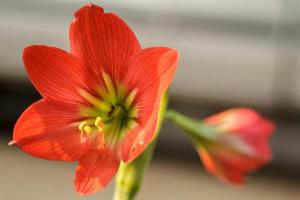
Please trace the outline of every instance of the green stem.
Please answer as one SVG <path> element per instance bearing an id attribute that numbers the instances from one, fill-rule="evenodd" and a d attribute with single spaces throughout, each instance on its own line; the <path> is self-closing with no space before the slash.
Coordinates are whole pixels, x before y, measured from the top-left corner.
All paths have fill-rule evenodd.
<path id="1" fill-rule="evenodd" d="M 202 121 L 193 119 L 193 118 L 188 117 L 174 110 L 168 110 L 165 115 L 165 119 L 175 124 L 181 128 L 187 133 L 189 137 L 203 143 L 208 142 L 206 141 L 212 139 L 216 136 L 216 132 L 215 128 L 212 127 L 207 125 Z"/>
<path id="2" fill-rule="evenodd" d="M 161 102 L 157 127 L 156 130 L 156 138 L 147 148 L 141 155 L 132 162 L 127 164 L 125 163 L 121 163 L 117 176 L 116 183 L 115 187 L 114 200 L 133 200 L 138 192 L 142 183 L 145 170 L 146 170 L 152 158 L 158 135 L 160 131 L 164 117 L 167 106 L 168 98 L 167 92 L 162 99 Z"/>
<path id="3" fill-rule="evenodd" d="M 207 149 L 213 148 L 217 149 L 218 148 L 228 152 L 245 156 L 253 156 L 253 152 L 251 149 L 252 147 L 250 146 L 234 134 L 225 134 L 224 130 L 218 129 L 218 126 L 214 126 L 208 125 L 203 121 L 193 119 L 173 110 L 168 110 L 165 115 L 165 119 L 170 121 L 184 130 L 187 136 L 191 137 L 191 142 L 198 148 L 199 144 Z"/>

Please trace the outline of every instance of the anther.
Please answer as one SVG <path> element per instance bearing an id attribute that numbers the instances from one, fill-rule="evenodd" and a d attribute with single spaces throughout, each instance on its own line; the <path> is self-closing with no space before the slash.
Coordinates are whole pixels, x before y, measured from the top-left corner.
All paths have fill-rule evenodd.
<path id="1" fill-rule="evenodd" d="M 101 117 L 97 117 L 94 123 L 94 124 L 98 129 L 98 131 L 102 132 L 103 130 L 103 124 L 104 126 L 103 121 Z"/>
<path id="2" fill-rule="evenodd" d="M 88 134 L 92 133 L 93 129 L 89 124 L 87 121 L 82 121 L 84 122 L 81 122 L 79 126 L 79 130 L 82 132 L 86 132 Z"/>
<path id="3" fill-rule="evenodd" d="M 84 127 L 88 124 L 86 123 L 88 122 L 84 121 L 79 124 L 79 129 L 80 131 L 84 131 Z"/>
<path id="4" fill-rule="evenodd" d="M 83 131 L 84 131 L 88 134 L 90 134 L 93 130 L 91 126 L 84 126 Z"/>
<path id="5" fill-rule="evenodd" d="M 98 116 L 95 121 L 95 123 L 94 123 L 97 128 L 99 128 L 99 127 L 102 123 L 102 118 Z"/>

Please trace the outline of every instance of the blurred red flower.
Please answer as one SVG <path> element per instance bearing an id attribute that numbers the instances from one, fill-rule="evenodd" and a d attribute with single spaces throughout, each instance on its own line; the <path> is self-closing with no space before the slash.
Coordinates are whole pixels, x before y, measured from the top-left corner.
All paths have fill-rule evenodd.
<path id="1" fill-rule="evenodd" d="M 274 130 L 274 126 L 272 122 L 264 118 L 253 110 L 244 108 L 239 108 L 235 109 L 231 109 L 217 114 L 210 117 L 205 120 L 205 123 L 214 129 L 215 134 L 209 139 L 204 142 L 196 144 L 200 156 L 206 169 L 221 180 L 237 184 L 242 184 L 245 180 L 245 175 L 249 172 L 254 171 L 265 164 L 271 161 L 271 150 L 269 146 L 269 139 Z"/>
<path id="2" fill-rule="evenodd" d="M 54 47 L 40 46 L 36 45 L 28 47 L 24 50 L 23 59 L 28 74 L 33 84 L 40 93 L 43 99 L 31 105 L 21 116 L 15 126 L 12 144 L 16 144 L 24 151 L 34 156 L 50 160 L 79 161 L 79 165 L 76 170 L 75 185 L 76 190 L 82 194 L 90 194 L 99 190 L 108 184 L 117 171 L 121 159 L 125 162 L 129 162 L 136 158 L 147 146 L 153 139 L 157 123 L 158 111 L 161 98 L 169 86 L 176 69 L 178 54 L 176 50 L 163 47 L 141 49 L 139 43 L 131 29 L 117 16 L 111 13 L 105 13 L 101 7 L 89 4 L 83 7 L 75 13 L 75 20 L 71 23 L 70 32 L 71 53 Z"/>

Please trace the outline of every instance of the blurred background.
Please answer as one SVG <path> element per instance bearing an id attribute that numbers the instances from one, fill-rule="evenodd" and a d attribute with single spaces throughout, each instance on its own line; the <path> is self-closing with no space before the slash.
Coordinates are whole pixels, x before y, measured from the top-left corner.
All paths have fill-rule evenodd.
<path id="1" fill-rule="evenodd" d="M 252 175 L 245 187 L 237 188 L 222 184 L 205 172 L 192 146 L 179 130 L 166 123 L 163 128 L 153 162 L 146 176 L 143 188 L 137 199 L 141 200 L 160 199 L 167 200 L 230 199 L 283 200 L 281 199 L 300 200 L 300 46 L 300 0 L 294 0 L 200 0 L 130 0 L 124 1 L 104 0 L 92 2 L 102 6 L 108 11 L 116 13 L 132 27 L 143 47 L 156 46 L 167 46 L 179 49 L 181 55 L 179 68 L 171 90 L 170 106 L 184 113 L 200 118 L 231 107 L 243 106 L 255 108 L 276 122 L 278 129 L 271 142 L 274 153 L 274 161 L 263 169 Z M 15 147 L 8 147 L 7 143 L 12 137 L 12 129 L 16 120 L 23 110 L 40 97 L 27 78 L 22 61 L 22 49 L 31 44 L 43 44 L 55 46 L 68 50 L 68 27 L 73 18 L 73 12 L 87 2 L 82 0 L 21 0 L 0 0 L 0 160 L 0 199 L 11 200 L 66 199 L 111 199 L 113 188 L 112 184 L 104 191 L 88 197 L 81 197 L 73 191 L 73 176 L 75 163 L 52 162 L 29 157 Z"/>

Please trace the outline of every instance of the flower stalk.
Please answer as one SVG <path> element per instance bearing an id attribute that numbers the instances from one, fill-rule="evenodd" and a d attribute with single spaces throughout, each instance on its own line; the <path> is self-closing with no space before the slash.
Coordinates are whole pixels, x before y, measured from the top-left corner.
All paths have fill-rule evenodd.
<path id="1" fill-rule="evenodd" d="M 165 114 L 165 119 L 175 124 L 185 131 L 188 135 L 190 138 L 195 139 L 200 142 L 203 143 L 207 142 L 208 139 L 213 139 L 213 137 L 216 137 L 216 130 L 212 127 L 208 126 L 203 122 L 200 120 L 196 120 L 186 116 L 174 110 L 170 109 Z"/>
<path id="2" fill-rule="evenodd" d="M 133 200 L 137 194 L 140 188 L 143 181 L 144 174 L 151 161 L 152 157 L 155 148 L 157 137 L 147 148 L 144 152 L 131 163 L 126 163 L 122 162 L 119 169 L 116 179 L 115 190 L 113 200 Z M 158 122 L 156 130 L 156 138 L 160 131 L 163 122 L 167 106 L 168 98 L 168 92 L 162 97 L 159 113 Z"/>

